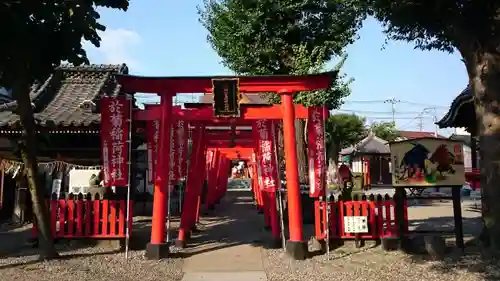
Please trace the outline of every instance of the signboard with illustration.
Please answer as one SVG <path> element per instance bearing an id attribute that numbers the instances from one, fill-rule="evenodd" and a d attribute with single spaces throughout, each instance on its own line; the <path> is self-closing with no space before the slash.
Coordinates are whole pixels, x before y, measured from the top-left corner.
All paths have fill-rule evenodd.
<path id="1" fill-rule="evenodd" d="M 391 155 L 391 166 L 393 167 L 392 182 L 394 186 L 454 186 L 463 185 L 465 181 L 463 146 L 462 142 L 447 139 L 433 138 L 421 138 L 390 143 Z"/>

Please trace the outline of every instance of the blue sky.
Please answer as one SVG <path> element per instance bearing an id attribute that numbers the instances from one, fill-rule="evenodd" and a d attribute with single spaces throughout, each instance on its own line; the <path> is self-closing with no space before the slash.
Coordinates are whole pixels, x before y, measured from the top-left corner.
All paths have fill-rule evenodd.
<path id="1" fill-rule="evenodd" d="M 424 130 L 434 131 L 433 121 L 434 115 L 439 119 L 443 116 L 452 100 L 464 87 L 468 80 L 466 72 L 458 54 L 449 54 L 435 51 L 427 52 L 412 49 L 413 45 L 403 42 L 391 42 L 382 50 L 385 36 L 382 32 L 382 27 L 374 19 L 368 19 L 359 33 L 359 39 L 347 49 L 348 59 L 343 69 L 348 76 L 356 79 L 351 86 L 352 94 L 341 108 L 341 112 L 355 112 L 366 117 L 368 122 L 392 121 L 391 104 L 382 101 L 394 98 L 399 101 L 395 104 L 397 125 L 404 130 L 420 130 L 420 115 Z M 86 47 L 92 63 L 127 63 L 132 74 L 157 76 L 198 75 L 218 75 L 231 74 L 230 70 L 223 67 L 218 56 L 206 41 L 207 33 L 198 21 L 197 5 L 201 4 L 201 0 L 166 1 L 151 0 L 131 1 L 130 11 L 101 10 L 101 22 L 109 28 L 101 36 L 103 40 L 100 49 Z M 145 97 L 143 101 L 152 102 L 156 99 Z M 194 96 L 180 98 L 184 100 L 193 100 Z M 449 133 L 449 129 L 440 133 Z M 419 114 L 427 108 L 426 113 Z"/>

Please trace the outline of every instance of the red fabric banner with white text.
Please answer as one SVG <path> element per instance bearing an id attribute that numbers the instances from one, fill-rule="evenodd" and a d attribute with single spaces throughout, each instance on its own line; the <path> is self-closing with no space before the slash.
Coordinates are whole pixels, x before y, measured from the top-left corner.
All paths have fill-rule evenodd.
<path id="1" fill-rule="evenodd" d="M 274 192 L 278 188 L 277 159 L 275 151 L 275 145 L 274 141 L 275 127 L 271 120 L 263 119 L 254 121 L 253 130 L 257 146 L 256 160 L 257 164 L 257 172 L 259 179 L 259 185 L 263 191 Z"/>
<path id="2" fill-rule="evenodd" d="M 307 126 L 308 142 L 307 146 L 308 150 L 308 156 L 310 196 L 314 198 L 324 195 L 326 180 L 326 159 L 325 136 L 325 125 L 324 127 L 327 111 L 325 107 L 318 106 L 308 108 L 308 121 Z"/>
<path id="3" fill-rule="evenodd" d="M 128 168 L 129 156 L 129 138 L 131 115 L 131 101 L 124 97 L 103 97 L 101 100 L 101 154 L 103 166 L 104 178 L 104 187 L 117 186 L 128 186 Z"/>
<path id="4" fill-rule="evenodd" d="M 188 137 L 188 123 L 183 120 L 176 120 L 173 125 L 173 146 L 174 144 L 173 153 L 174 161 L 173 176 L 172 180 L 177 182 L 186 177 L 187 159 Z"/>
<path id="5" fill-rule="evenodd" d="M 155 174 L 157 165 L 158 155 L 159 134 L 160 120 L 153 120 L 146 123 L 147 144 L 148 172 L 148 182 L 153 185 L 155 181 Z"/>

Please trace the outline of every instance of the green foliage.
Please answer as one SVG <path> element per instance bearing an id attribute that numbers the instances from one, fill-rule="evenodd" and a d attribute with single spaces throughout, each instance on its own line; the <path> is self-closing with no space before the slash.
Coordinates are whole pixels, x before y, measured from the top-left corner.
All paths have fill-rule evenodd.
<path id="1" fill-rule="evenodd" d="M 498 19 L 500 12 L 500 1 L 448 0 L 435 1 L 431 0 L 365 0 L 360 2 L 367 5 L 370 13 L 383 23 L 386 29 L 389 39 L 406 41 L 415 43 L 417 48 L 426 50 L 435 49 L 450 52 L 457 48 L 461 51 L 462 55 L 466 52 L 482 48 L 486 50 L 493 47 L 491 43 L 495 41 L 498 46 L 500 33 L 500 23 Z M 497 40 L 490 39 L 497 38 Z"/>
<path id="2" fill-rule="evenodd" d="M 288 0 L 284 1 L 266 0 L 255 1 L 233 0 L 204 0 L 204 6 L 199 9 L 201 22 L 209 32 L 208 39 L 213 48 L 221 58 L 224 65 L 239 74 L 265 75 L 280 74 L 309 74 L 319 72 L 335 56 L 342 56 L 344 48 L 349 44 L 354 42 L 356 31 L 360 26 L 361 20 L 359 6 L 348 0 Z M 341 98 L 350 93 L 348 86 L 351 81 L 344 81 L 341 76 L 329 90 L 306 93 L 301 93 L 296 96 L 295 102 L 307 105 L 322 105 L 327 104 L 333 107 L 338 107 Z M 274 95 L 266 94 L 270 103 L 279 103 L 279 99 Z M 340 66 L 345 62 L 345 55 L 340 62 Z"/>
<path id="3" fill-rule="evenodd" d="M 338 150 L 353 145 L 360 141 L 366 135 L 364 123 L 365 123 L 365 119 L 359 116 L 352 114 L 336 114 L 329 117 L 325 123 L 325 127 L 327 148 L 331 148 L 333 143 Z M 332 153 L 338 153 L 338 151 L 332 151 Z"/>
<path id="4" fill-rule="evenodd" d="M 384 140 L 389 141 L 393 141 L 400 136 L 399 130 L 396 128 L 396 124 L 393 122 L 375 122 L 371 124 L 370 129 L 376 136 Z"/>
<path id="5" fill-rule="evenodd" d="M 99 6 L 126 10 L 129 4 L 129 0 L 105 0 L 83 1 L 49 0 L 34 1 L 30 0 L 7 0 L 0 3 L 0 37 L 3 41 L 0 45 L 0 83 L 9 89 L 22 72 L 30 80 L 37 79 L 42 80 L 52 72 L 54 67 L 65 61 L 78 65 L 89 62 L 82 46 L 82 39 L 88 40 L 97 47 L 101 43 L 97 31 L 104 31 L 105 27 L 98 22 L 100 16 L 95 8 Z"/>

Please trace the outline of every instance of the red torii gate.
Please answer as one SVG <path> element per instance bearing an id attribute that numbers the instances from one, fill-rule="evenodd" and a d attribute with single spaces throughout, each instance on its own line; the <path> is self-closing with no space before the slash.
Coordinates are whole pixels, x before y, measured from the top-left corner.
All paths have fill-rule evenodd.
<path id="1" fill-rule="evenodd" d="M 257 144 L 254 132 L 246 130 L 241 131 L 237 130 L 228 135 L 229 130 L 210 130 L 205 132 L 204 146 L 215 154 L 210 160 L 207 177 L 208 184 L 208 188 L 205 199 L 205 205 L 208 210 L 213 208 L 226 191 L 229 168 L 226 158 L 230 155 L 235 159 L 241 160 L 243 157 L 253 162 L 254 155 Z M 264 213 L 265 219 L 266 227 L 272 231 L 273 240 L 271 245 L 277 247 L 281 247 L 281 233 L 277 211 L 275 196 L 261 190 L 255 173 L 254 173 L 252 185 L 252 189 L 259 211 Z M 186 241 L 199 218 L 201 195 L 201 190 L 199 186 L 193 186 L 188 182 L 187 187 L 194 197 L 198 197 L 197 202 L 185 202 L 185 204 L 195 204 L 196 210 L 187 210 L 182 214 L 181 221 L 181 225 L 176 245 L 182 248 L 185 247 Z M 195 171 L 190 170 L 189 173 L 200 177 L 200 170 L 197 166 Z M 202 152 L 195 150 L 192 154 L 195 157 Z M 256 162 L 252 166 L 256 172 Z M 206 124 L 207 127 L 214 124 Z M 274 163 L 276 167 L 278 163 Z"/>
<path id="2" fill-rule="evenodd" d="M 298 116 L 301 112 L 301 106 L 295 106 L 293 102 L 294 94 L 301 91 L 309 91 L 325 89 L 330 85 L 337 72 L 329 72 L 320 74 L 297 76 L 293 75 L 261 76 L 171 77 L 145 77 L 129 75 L 115 75 L 123 92 L 155 93 L 161 96 L 160 108 L 156 107 L 134 113 L 134 120 L 161 120 L 159 144 L 158 151 L 170 151 L 170 144 L 169 139 L 171 127 L 171 120 L 175 119 L 172 101 L 174 96 L 179 93 L 208 93 L 212 91 L 212 79 L 239 79 L 239 91 L 243 93 L 252 93 L 273 92 L 281 95 L 281 104 L 252 110 L 251 107 L 241 106 L 241 118 L 221 118 L 226 121 L 230 120 L 241 121 L 255 119 L 283 119 L 283 131 L 285 151 L 290 238 L 287 242 L 287 252 L 296 259 L 305 259 L 307 251 L 307 244 L 303 238 L 303 231 L 297 161 L 297 152 L 295 144 L 295 134 L 294 119 L 299 118 L 307 118 L 307 110 L 303 109 L 305 116 Z M 146 247 L 146 256 L 151 259 L 159 259 L 168 256 L 169 245 L 165 241 L 165 229 L 167 193 L 169 182 L 169 170 L 170 156 L 168 152 L 158 158 L 155 186 L 151 241 Z M 209 109 L 196 109 L 187 114 L 178 113 L 183 120 L 196 121 L 214 121 L 213 111 Z"/>

